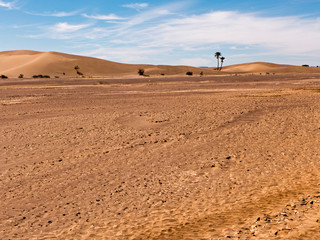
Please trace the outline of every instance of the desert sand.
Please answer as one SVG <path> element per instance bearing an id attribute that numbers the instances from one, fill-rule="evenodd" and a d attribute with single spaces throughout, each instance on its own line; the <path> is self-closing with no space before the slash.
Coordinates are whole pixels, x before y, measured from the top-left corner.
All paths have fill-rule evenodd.
<path id="1" fill-rule="evenodd" d="M 320 170 L 320 108 L 320 75 L 313 73 L 297 74 L 282 72 L 282 74 L 266 75 L 136 78 L 72 79 L 68 78 L 50 79 L 0 79 L 0 200 L 0 239 L 320 239 L 320 192 L 319 188 Z"/>

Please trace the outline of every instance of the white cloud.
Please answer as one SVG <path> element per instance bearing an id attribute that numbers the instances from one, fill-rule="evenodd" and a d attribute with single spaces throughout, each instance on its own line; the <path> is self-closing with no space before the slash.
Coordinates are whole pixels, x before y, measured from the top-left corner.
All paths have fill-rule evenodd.
<path id="1" fill-rule="evenodd" d="M 262 49 L 267 50 L 277 51 L 281 54 L 303 54 L 319 52 L 320 48 L 318 41 L 320 38 L 320 19 L 307 19 L 295 16 L 291 17 L 262 17 L 252 14 L 227 11 L 225 12 L 213 12 L 205 14 L 181 18 L 170 18 L 165 22 L 141 29 L 140 31 L 132 31 L 128 30 L 125 35 L 137 44 L 144 44 L 148 43 L 151 46 L 172 46 L 184 48 L 187 47 L 195 48 L 207 45 L 221 45 L 226 44 L 234 46 L 258 46 Z"/>
<path id="2" fill-rule="evenodd" d="M 54 31 L 52 32 L 60 33 L 64 33 L 75 32 L 82 29 L 86 28 L 90 26 L 89 24 L 81 24 L 75 25 L 69 24 L 65 22 L 61 23 L 59 23 L 55 25 L 51 28 Z"/>
<path id="3" fill-rule="evenodd" d="M 139 47 L 101 47 L 101 46 L 91 51 L 82 52 L 81 55 L 93 56 L 104 59 L 118 62 L 127 63 L 134 63 L 132 62 L 138 63 L 142 63 L 144 62 L 146 58 L 159 54 L 162 51 L 158 49 L 154 49 Z"/>
<path id="4" fill-rule="evenodd" d="M 28 12 L 24 12 L 30 15 L 38 16 L 53 17 L 67 17 L 76 15 L 80 13 L 82 11 L 80 10 L 76 10 L 78 11 L 66 12 L 50 12 L 38 13 Z"/>
<path id="5" fill-rule="evenodd" d="M 130 8 L 134 9 L 138 11 L 142 9 L 146 8 L 150 5 L 147 3 L 134 3 L 130 4 L 122 5 L 122 7 Z"/>
<path id="6" fill-rule="evenodd" d="M 87 18 L 98 20 L 124 20 L 125 18 L 120 17 L 114 14 L 104 15 L 91 15 L 83 14 L 82 16 L 86 17 Z"/>
<path id="7" fill-rule="evenodd" d="M 9 9 L 13 9 L 14 7 L 14 2 L 5 2 L 1 0 L 0 1 L 0 7 L 4 7 Z"/>
<path id="8" fill-rule="evenodd" d="M 211 64 L 212 64 L 212 60 L 211 59 L 201 58 L 184 58 L 179 60 L 178 59 L 177 64 L 181 65 L 194 66 L 207 66 Z"/>

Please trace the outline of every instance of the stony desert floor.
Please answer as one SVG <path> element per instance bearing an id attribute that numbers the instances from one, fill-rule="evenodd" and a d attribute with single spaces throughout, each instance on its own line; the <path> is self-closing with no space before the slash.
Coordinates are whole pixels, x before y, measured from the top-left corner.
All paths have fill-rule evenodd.
<path id="1" fill-rule="evenodd" d="M 320 239 L 320 75 L 277 75 L 273 76 L 240 76 L 116 79 L 20 80 L 16 79 L 0 80 L 0 239 L 7 239 Z"/>

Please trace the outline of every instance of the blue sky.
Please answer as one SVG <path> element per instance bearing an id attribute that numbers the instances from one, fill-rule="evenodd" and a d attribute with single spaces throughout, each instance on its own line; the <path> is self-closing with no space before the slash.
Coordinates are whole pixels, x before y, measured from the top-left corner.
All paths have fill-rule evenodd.
<path id="1" fill-rule="evenodd" d="M 226 58 L 225 65 L 248 62 L 261 61 L 299 65 L 303 64 L 320 65 L 320 0 L 270 0 L 266 1 L 252 0 L 201 0 L 169 1 L 87 0 L 0 0 L 0 27 L 1 31 L 0 46 L 0 51 L 24 49 L 42 51 L 55 51 L 101 58 L 124 63 L 136 63 L 205 66 L 215 66 L 216 62 L 213 56 L 216 51 L 220 51 Z"/>

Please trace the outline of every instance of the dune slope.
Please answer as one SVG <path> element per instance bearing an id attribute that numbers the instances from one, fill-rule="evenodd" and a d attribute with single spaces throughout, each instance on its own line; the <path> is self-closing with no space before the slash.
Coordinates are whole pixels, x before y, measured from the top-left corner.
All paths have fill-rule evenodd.
<path id="1" fill-rule="evenodd" d="M 267 72 L 272 73 L 320 73 L 320 68 L 308 67 L 297 66 L 289 65 L 276 64 L 264 62 L 254 62 L 252 63 L 247 63 L 228 66 L 223 68 L 223 71 L 227 72 L 252 73 L 260 73 L 258 72 L 265 73 Z"/>
<path id="2" fill-rule="evenodd" d="M 86 76 L 127 76 L 132 75 L 137 76 L 137 72 L 139 68 L 144 68 L 147 74 L 155 74 L 159 75 L 162 73 L 167 75 L 180 74 L 184 74 L 188 71 L 192 71 L 196 74 L 199 74 L 202 69 L 198 68 L 183 66 L 164 66 L 166 65 L 159 66 L 149 65 L 127 64 L 120 63 L 94 58 L 67 54 L 55 52 L 41 52 L 22 50 L 20 51 L 12 51 L 0 52 L 0 73 L 8 75 L 10 77 L 16 77 L 20 74 L 23 74 L 27 77 L 40 74 L 46 74 L 52 76 L 67 76 L 71 77 L 78 76 L 74 66 L 79 66 L 79 72 L 82 72 Z M 206 69 L 205 72 L 212 72 L 212 69 Z"/>
<path id="3" fill-rule="evenodd" d="M 289 65 L 282 65 L 270 63 L 260 62 L 240 64 L 223 67 L 222 71 L 217 71 L 212 68 L 199 68 L 187 66 L 150 65 L 142 64 L 126 64 L 109 61 L 101 59 L 55 52 L 41 52 L 26 50 L 19 50 L 15 51 L 10 51 L 0 52 L 0 74 L 4 74 L 10 77 L 18 77 L 21 73 L 26 77 L 42 74 L 44 75 L 57 76 L 75 77 L 79 76 L 74 66 L 79 66 L 79 72 L 83 73 L 85 77 L 136 77 L 138 69 L 141 68 L 145 70 L 145 74 L 154 76 L 161 75 L 185 75 L 189 70 L 195 75 L 199 75 L 201 71 L 206 75 L 228 74 L 237 73 L 297 73 L 320 73 L 320 68 L 295 66 Z"/>

